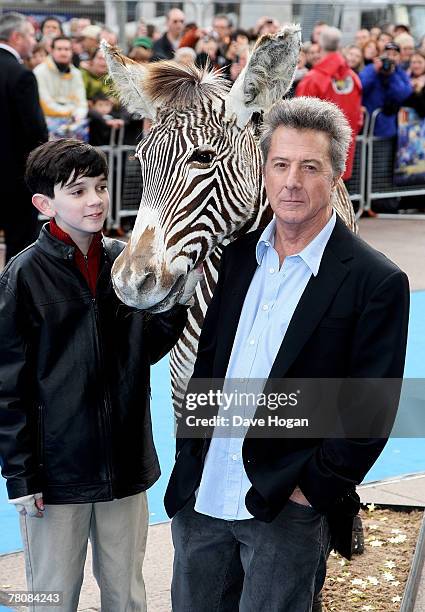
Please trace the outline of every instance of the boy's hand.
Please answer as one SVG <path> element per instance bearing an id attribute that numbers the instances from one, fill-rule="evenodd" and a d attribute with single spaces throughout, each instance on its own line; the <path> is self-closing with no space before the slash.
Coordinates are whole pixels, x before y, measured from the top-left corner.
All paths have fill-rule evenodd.
<path id="1" fill-rule="evenodd" d="M 44 506 L 42 493 L 37 493 L 9 500 L 8 504 L 9 503 L 14 505 L 17 511 L 21 514 L 39 518 L 43 517 Z"/>

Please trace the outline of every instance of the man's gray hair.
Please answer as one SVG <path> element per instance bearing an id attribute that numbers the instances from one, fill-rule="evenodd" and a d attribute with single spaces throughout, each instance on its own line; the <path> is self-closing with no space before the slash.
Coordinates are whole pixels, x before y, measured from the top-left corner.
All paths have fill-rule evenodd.
<path id="1" fill-rule="evenodd" d="M 329 149 L 330 158 L 334 177 L 340 176 L 344 172 L 348 151 L 352 136 L 352 132 L 348 121 L 343 113 L 335 104 L 312 97 L 298 97 L 275 103 L 265 116 L 260 141 L 260 145 L 263 157 L 263 163 L 266 163 L 271 144 L 272 135 L 276 129 L 282 126 L 288 128 L 302 131 L 309 130 L 322 132 L 328 135 L 330 144 Z"/>
<path id="2" fill-rule="evenodd" d="M 25 28 L 28 23 L 27 17 L 19 13 L 15 12 L 9 12 L 0 16 L 0 40 L 8 41 L 13 32 L 24 32 Z"/>
<path id="3" fill-rule="evenodd" d="M 337 51 L 340 47 L 342 35 L 341 31 L 335 27 L 328 26 L 324 28 L 321 32 L 319 36 L 319 44 L 322 50 L 326 52 L 332 52 Z"/>

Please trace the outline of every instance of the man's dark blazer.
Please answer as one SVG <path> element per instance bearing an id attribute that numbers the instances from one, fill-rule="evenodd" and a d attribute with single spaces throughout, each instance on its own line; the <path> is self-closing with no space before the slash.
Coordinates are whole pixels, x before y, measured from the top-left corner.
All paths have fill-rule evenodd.
<path id="1" fill-rule="evenodd" d="M 33 149 L 48 139 L 48 134 L 43 114 L 40 107 L 37 84 L 34 74 L 18 61 L 14 55 L 8 51 L 0 48 L 0 194 L 1 198 L 0 207 L 0 224 L 5 224 L 14 236 L 6 236 L 6 240 L 13 238 L 24 229 L 23 224 L 31 222 L 34 216 L 30 192 L 25 188 L 24 177 L 26 159 Z M 20 249 L 17 243 L 16 248 Z"/>
<path id="2" fill-rule="evenodd" d="M 294 313 L 271 370 L 269 379 L 300 378 L 401 378 L 403 374 L 407 336 L 409 301 L 409 289 L 407 277 L 398 267 L 347 229 L 339 217 L 324 251 L 318 275 L 311 277 Z M 252 485 L 246 496 L 247 510 L 258 519 L 267 522 L 272 521 L 282 509 L 297 484 L 314 508 L 328 517 L 333 538 L 333 546 L 345 556 L 350 558 L 352 522 L 360 506 L 354 486 L 360 483 L 381 452 L 386 442 L 384 438 L 348 439 L 263 439 L 246 437 L 243 446 L 243 458 L 245 470 Z M 257 266 L 255 248 L 261 232 L 257 231 L 244 236 L 227 247 L 224 251 L 217 285 L 202 328 L 193 378 L 225 378 L 227 368 L 244 300 Z M 165 497 L 165 507 L 170 517 L 183 507 L 199 485 L 209 440 L 180 438 L 177 442 L 176 462 Z"/>

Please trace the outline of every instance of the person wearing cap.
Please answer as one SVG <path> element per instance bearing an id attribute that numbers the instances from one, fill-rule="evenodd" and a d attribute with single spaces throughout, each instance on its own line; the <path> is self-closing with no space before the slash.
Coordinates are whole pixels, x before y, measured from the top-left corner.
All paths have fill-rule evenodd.
<path id="1" fill-rule="evenodd" d="M 412 92 L 412 88 L 407 75 L 400 65 L 400 48 L 395 42 L 389 42 L 385 46 L 383 55 L 376 58 L 360 72 L 360 77 L 363 87 L 363 104 L 370 115 L 377 109 L 383 109 L 376 119 L 374 136 L 390 138 L 397 136 L 397 113 L 399 108 Z"/>
<path id="2" fill-rule="evenodd" d="M 149 37 L 145 36 L 139 36 L 134 39 L 132 47 L 128 55 L 132 60 L 142 64 L 147 63 L 151 60 L 153 53 L 153 41 Z"/>
<path id="3" fill-rule="evenodd" d="M 81 41 L 83 52 L 81 59 L 84 60 L 88 60 L 91 54 L 96 50 L 99 45 L 100 37 L 102 30 L 99 26 L 93 25 L 87 25 L 81 32 Z"/>

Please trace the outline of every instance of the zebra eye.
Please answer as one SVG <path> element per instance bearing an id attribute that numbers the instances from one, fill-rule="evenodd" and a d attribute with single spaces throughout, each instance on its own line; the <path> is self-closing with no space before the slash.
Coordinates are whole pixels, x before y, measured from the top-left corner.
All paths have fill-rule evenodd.
<path id="1" fill-rule="evenodd" d="M 211 150 L 203 149 L 195 149 L 189 159 L 189 162 L 194 162 L 199 164 L 206 165 L 210 164 L 214 159 L 216 155 L 215 151 Z"/>

